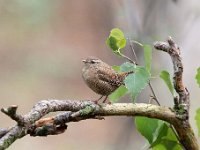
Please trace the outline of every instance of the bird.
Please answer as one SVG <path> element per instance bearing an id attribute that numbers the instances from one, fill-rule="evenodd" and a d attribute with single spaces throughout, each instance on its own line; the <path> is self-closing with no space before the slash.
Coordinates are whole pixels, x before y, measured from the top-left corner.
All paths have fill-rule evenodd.
<path id="1" fill-rule="evenodd" d="M 122 85 L 124 85 L 124 81 L 125 77 L 129 75 L 130 73 L 134 73 L 132 71 L 128 72 L 124 72 L 120 73 L 116 72 L 111 66 L 104 62 L 100 59 L 95 57 L 89 57 L 81 61 L 85 62 L 84 63 L 84 66 L 82 70 L 82 76 L 84 80 L 88 87 L 101 96 L 98 100 L 95 101 L 95 103 L 97 103 L 105 96 L 103 103 L 105 103 L 109 95 Z"/>

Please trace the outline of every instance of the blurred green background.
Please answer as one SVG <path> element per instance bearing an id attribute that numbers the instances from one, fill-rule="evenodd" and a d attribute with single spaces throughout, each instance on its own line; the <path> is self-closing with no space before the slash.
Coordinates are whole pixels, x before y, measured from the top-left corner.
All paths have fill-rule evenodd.
<path id="1" fill-rule="evenodd" d="M 120 28 L 125 32 L 127 37 L 130 37 L 142 43 L 152 44 L 154 40 L 165 40 L 170 34 L 180 46 L 182 51 L 184 66 L 184 76 L 185 82 L 191 92 L 191 122 L 196 132 L 194 119 L 195 111 L 200 106 L 199 97 L 199 89 L 194 78 L 196 72 L 196 68 L 200 65 L 200 42 L 198 41 L 200 38 L 200 5 L 198 0 L 184 1 L 176 0 L 178 1 L 153 0 L 155 1 L 137 0 L 78 0 L 74 1 L 68 0 L 0 0 L 0 98 L 0 107 L 4 107 L 16 104 L 19 106 L 19 113 L 26 114 L 37 101 L 44 99 L 95 99 L 99 97 L 84 84 L 81 75 L 82 64 L 81 60 L 89 56 L 95 56 L 102 59 L 111 65 L 119 65 L 125 60 L 116 57 L 106 45 L 105 41 L 111 29 L 116 27 Z M 35 138 L 27 136 L 11 145 L 10 150 L 27 150 L 44 149 L 53 150 L 57 149 L 62 150 L 87 150 L 91 149 L 96 150 L 111 150 L 148 149 L 148 144 L 135 129 L 133 119 L 125 117 L 110 117 L 103 121 L 91 120 L 84 121 L 77 123 L 70 123 L 67 131 L 63 134 L 55 136 L 49 136 L 45 138 Z M 153 75 L 157 76 L 162 69 L 172 70 L 171 60 L 167 54 L 155 51 L 153 53 Z M 157 79 L 153 79 L 153 85 L 156 93 L 160 100 L 162 105 L 172 106 L 172 97 L 162 81 Z M 11 126 L 16 123 L 0 112 L 0 128 Z M 147 87 L 138 98 L 136 102 L 148 102 L 149 98 L 149 90 Z M 135 47 L 140 63 L 142 63 L 142 49 Z M 130 56 L 132 56 L 127 46 L 125 53 Z M 119 102 L 128 102 L 128 97 L 125 98 Z"/>

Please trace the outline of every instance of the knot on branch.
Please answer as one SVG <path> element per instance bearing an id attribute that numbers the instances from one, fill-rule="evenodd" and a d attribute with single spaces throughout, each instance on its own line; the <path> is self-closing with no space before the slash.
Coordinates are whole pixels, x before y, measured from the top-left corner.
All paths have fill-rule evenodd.
<path id="1" fill-rule="evenodd" d="M 29 128 L 27 131 L 28 134 L 30 134 L 30 136 L 42 136 L 55 135 L 63 133 L 67 129 L 67 125 L 65 124 L 58 125 L 52 124 L 46 124 L 40 127 L 36 127 L 35 125 L 33 125 L 30 127 Z"/>
<path id="2" fill-rule="evenodd" d="M 7 143 L 7 140 L 13 140 L 11 143 L 15 141 L 18 138 L 25 136 L 26 134 L 30 134 L 30 136 L 40 136 L 55 135 L 63 133 L 67 128 L 67 124 L 65 123 L 72 122 L 76 122 L 87 119 L 105 119 L 102 117 L 97 117 L 94 112 L 99 110 L 100 106 L 91 101 L 85 101 L 57 100 L 43 100 L 39 102 L 38 102 L 27 115 L 22 116 L 17 114 L 17 106 L 13 105 L 7 108 L 3 108 L 0 110 L 18 123 L 15 127 L 8 129 L 1 129 L 0 132 L 0 150 L 2 147 L 1 143 L 2 145 L 3 143 L 6 148 L 5 143 Z M 58 113 L 57 115 L 51 117 L 43 118 L 42 117 L 51 112 L 55 112 L 56 111 L 67 111 L 62 113 Z M 10 138 L 14 136 L 16 138 Z"/>

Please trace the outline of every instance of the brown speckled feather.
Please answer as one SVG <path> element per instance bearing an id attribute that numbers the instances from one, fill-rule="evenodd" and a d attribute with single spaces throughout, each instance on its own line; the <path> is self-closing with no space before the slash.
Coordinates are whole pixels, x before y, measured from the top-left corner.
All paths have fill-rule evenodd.
<path id="1" fill-rule="evenodd" d="M 82 71 L 82 75 L 85 82 L 92 90 L 98 94 L 105 96 L 107 96 L 117 89 L 117 88 L 123 84 L 125 83 L 123 82 L 125 78 L 129 73 L 117 73 L 115 70 L 111 69 L 113 68 L 99 59 L 95 58 L 89 58 L 85 60 L 84 59 L 85 65 Z"/>

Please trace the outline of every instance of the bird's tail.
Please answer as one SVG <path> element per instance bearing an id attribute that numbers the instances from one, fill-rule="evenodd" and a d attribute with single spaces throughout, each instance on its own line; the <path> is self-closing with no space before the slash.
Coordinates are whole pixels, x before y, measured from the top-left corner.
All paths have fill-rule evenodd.
<path id="1" fill-rule="evenodd" d="M 124 86 L 124 81 L 127 76 L 135 72 L 133 71 L 128 71 L 130 72 L 126 72 L 120 73 L 121 80 L 120 78 L 120 80 Z"/>
<path id="2" fill-rule="evenodd" d="M 134 71 L 128 71 L 130 72 L 126 72 L 120 73 L 123 78 L 125 79 L 125 77 L 126 77 L 130 74 L 134 73 Z"/>

